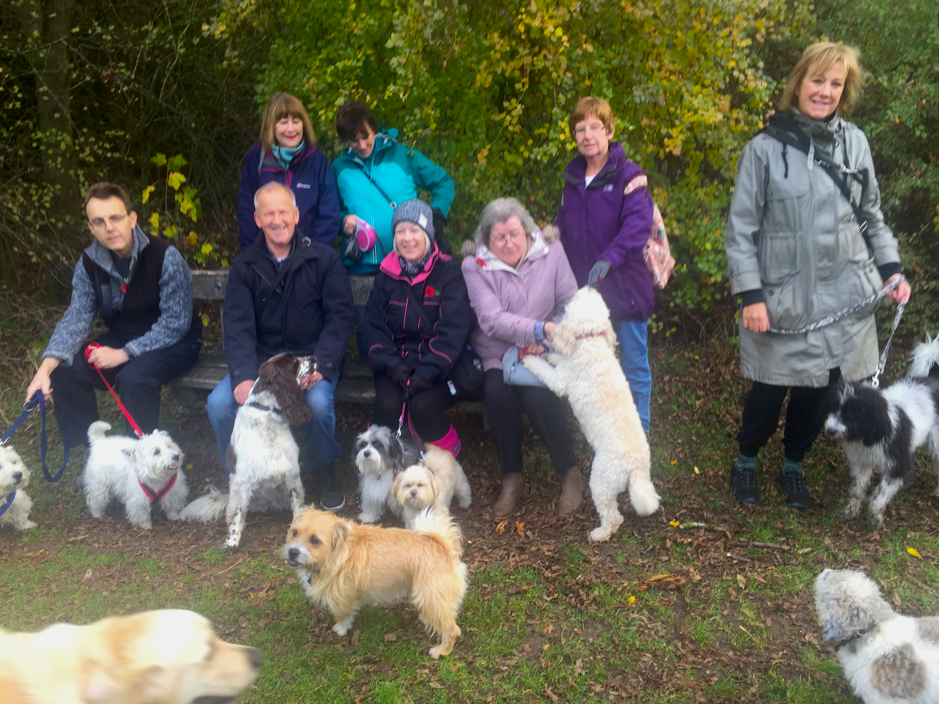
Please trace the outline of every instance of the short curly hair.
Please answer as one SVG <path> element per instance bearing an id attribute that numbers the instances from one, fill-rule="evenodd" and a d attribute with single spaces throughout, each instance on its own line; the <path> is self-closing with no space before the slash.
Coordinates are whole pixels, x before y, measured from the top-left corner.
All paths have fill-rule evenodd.
<path id="1" fill-rule="evenodd" d="M 589 96 L 580 99 L 577 103 L 569 119 L 569 125 L 571 138 L 575 137 L 574 136 L 576 124 L 585 120 L 589 117 L 593 116 L 600 120 L 608 134 L 613 134 L 615 130 L 615 121 L 611 107 L 608 101 L 602 98 Z"/>
<path id="2" fill-rule="evenodd" d="M 513 217 L 518 217 L 526 234 L 526 238 L 530 239 L 535 231 L 539 229 L 533 218 L 527 210 L 517 199 L 510 197 L 493 199 L 484 209 L 480 217 L 480 223 L 474 234 L 474 239 L 477 245 L 482 245 L 489 248 L 491 230 L 496 225 L 503 224 Z"/>
<path id="3" fill-rule="evenodd" d="M 836 110 L 843 117 L 850 115 L 857 103 L 860 91 L 863 85 L 863 78 L 859 60 L 861 54 L 854 47 L 830 42 L 816 42 L 805 49 L 802 55 L 791 71 L 779 104 L 780 111 L 789 111 L 793 105 L 798 106 L 799 91 L 804 80 L 810 69 L 814 71 L 813 75 L 824 75 L 835 63 L 841 63 L 845 69 L 846 76 L 842 95 Z"/>

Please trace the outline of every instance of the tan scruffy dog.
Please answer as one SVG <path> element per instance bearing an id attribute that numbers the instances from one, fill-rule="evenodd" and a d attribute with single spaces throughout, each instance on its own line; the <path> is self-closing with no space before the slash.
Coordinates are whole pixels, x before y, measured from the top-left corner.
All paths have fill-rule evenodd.
<path id="1" fill-rule="evenodd" d="M 433 659 L 450 654 L 455 640 L 461 632 L 455 621 L 467 589 L 468 571 L 461 559 L 461 535 L 458 526 L 447 516 L 426 511 L 416 519 L 413 530 L 377 527 L 344 520 L 331 513 L 310 508 L 293 521 L 282 554 L 290 566 L 297 568 L 298 578 L 309 598 L 326 606 L 337 620 L 332 629 L 342 637 L 348 633 L 357 610 L 361 605 L 390 603 L 408 597 L 420 612 L 420 619 L 430 631 L 440 636 L 441 642 L 428 651 Z"/>

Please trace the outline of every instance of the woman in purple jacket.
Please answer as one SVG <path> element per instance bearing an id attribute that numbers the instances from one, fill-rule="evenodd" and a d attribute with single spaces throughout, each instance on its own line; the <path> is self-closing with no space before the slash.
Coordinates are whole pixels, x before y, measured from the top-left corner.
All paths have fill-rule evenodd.
<path id="1" fill-rule="evenodd" d="M 299 99 L 287 93 L 275 93 L 268 102 L 262 120 L 260 142 L 251 148 L 246 157 L 238 195 L 239 243 L 243 252 L 253 243 L 260 231 L 254 217 L 254 196 L 260 187 L 272 181 L 282 183 L 294 192 L 300 216 L 297 228 L 302 235 L 331 246 L 340 229 L 340 214 L 338 193 L 329 160 L 315 147 L 315 136 L 307 111 Z"/>
<path id="2" fill-rule="evenodd" d="M 563 478 L 558 511 L 562 516 L 574 513 L 582 502 L 583 484 L 567 425 L 566 410 L 563 402 L 546 387 L 508 386 L 503 381 L 502 357 L 513 345 L 540 354 L 544 340 L 550 339 L 564 308 L 576 292 L 577 285 L 562 246 L 556 242 L 557 228 L 549 227 L 542 233 L 526 209 L 515 198 L 499 198 L 487 204 L 475 234 L 475 245 L 464 246 L 463 274 L 479 326 L 470 335 L 472 345 L 482 359 L 485 381 L 485 401 L 493 441 L 496 446 L 502 477 L 502 491 L 492 511 L 495 519 L 511 516 L 524 491 L 522 473 L 522 412 L 526 414 L 548 451 L 554 468 Z"/>
<path id="3" fill-rule="evenodd" d="M 600 291 L 611 313 L 611 320 L 619 342 L 621 363 L 646 433 L 649 429 L 651 381 L 647 347 L 647 322 L 652 312 L 654 300 L 651 278 L 642 253 L 652 228 L 654 204 L 646 187 L 638 188 L 624 196 L 627 184 L 644 171 L 626 157 L 622 144 L 610 141 L 614 134 L 615 123 L 609 103 L 601 98 L 587 97 L 579 100 L 570 118 L 570 127 L 580 154 L 569 163 L 564 173 L 564 191 L 556 223 L 578 285 L 592 285 Z"/>

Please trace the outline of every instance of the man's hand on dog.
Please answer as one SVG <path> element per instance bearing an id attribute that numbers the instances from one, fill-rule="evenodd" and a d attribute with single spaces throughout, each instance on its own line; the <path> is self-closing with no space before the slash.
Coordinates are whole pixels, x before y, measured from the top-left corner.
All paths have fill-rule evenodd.
<path id="1" fill-rule="evenodd" d="M 247 380 L 240 383 L 234 388 L 233 393 L 235 399 L 239 406 L 244 405 L 245 401 L 246 401 L 255 382 L 250 380 Z"/>

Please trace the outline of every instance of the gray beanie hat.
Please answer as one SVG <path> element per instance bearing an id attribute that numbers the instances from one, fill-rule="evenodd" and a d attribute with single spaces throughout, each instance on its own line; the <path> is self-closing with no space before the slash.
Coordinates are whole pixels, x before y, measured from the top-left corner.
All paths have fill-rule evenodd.
<path id="1" fill-rule="evenodd" d="M 396 226 L 399 222 L 406 221 L 414 223 L 421 227 L 427 234 L 432 242 L 435 240 L 435 233 L 433 223 L 433 214 L 431 206 L 419 199 L 412 199 L 399 204 L 394 211 L 392 221 L 392 233 L 394 233 Z"/>

